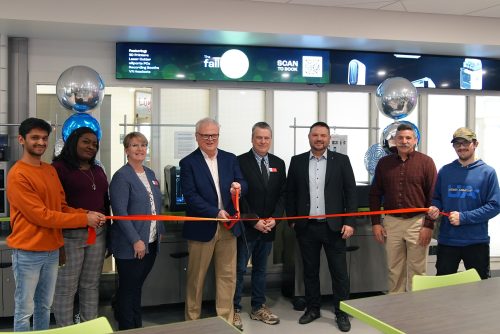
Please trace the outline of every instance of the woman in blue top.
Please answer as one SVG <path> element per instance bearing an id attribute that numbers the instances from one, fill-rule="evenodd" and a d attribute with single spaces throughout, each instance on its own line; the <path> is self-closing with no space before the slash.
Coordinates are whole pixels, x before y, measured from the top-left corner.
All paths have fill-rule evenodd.
<path id="1" fill-rule="evenodd" d="M 142 327 L 141 302 L 141 295 L 143 283 L 153 266 L 164 227 L 162 223 L 152 220 L 141 221 L 115 220 L 112 225 L 110 238 L 111 250 L 116 261 L 119 280 L 115 309 L 115 313 L 120 330 Z M 110 197 L 113 214 L 118 216 L 135 215 L 155 215 L 160 212 L 162 204 L 160 186 L 153 171 L 143 165 L 147 152 L 148 141 L 144 135 L 138 132 L 133 132 L 126 135 L 123 141 L 128 162 L 114 174 L 110 184 Z"/>

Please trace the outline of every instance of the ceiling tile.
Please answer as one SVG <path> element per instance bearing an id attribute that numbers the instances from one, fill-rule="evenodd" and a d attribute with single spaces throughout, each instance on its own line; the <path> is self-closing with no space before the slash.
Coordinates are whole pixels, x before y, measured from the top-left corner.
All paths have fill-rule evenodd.
<path id="1" fill-rule="evenodd" d="M 407 11 L 405 7 L 404 7 L 400 1 L 396 2 L 394 2 L 386 6 L 380 8 L 381 10 L 396 11 L 401 11 L 405 12 Z"/>
<path id="2" fill-rule="evenodd" d="M 289 3 L 292 4 L 308 5 L 315 6 L 343 7 L 348 8 L 373 9 L 378 9 L 383 6 L 390 4 L 395 1 L 360 0 L 352 1 L 344 0 L 290 0 Z"/>
<path id="3" fill-rule="evenodd" d="M 486 9 L 472 12 L 467 15 L 473 16 L 490 17 L 500 18 L 500 5 L 496 5 L 496 6 Z"/>
<path id="4" fill-rule="evenodd" d="M 405 8 L 410 12 L 444 14 L 463 15 L 485 9 L 496 5 L 500 5 L 500 0 L 455 0 L 451 1 L 441 0 L 401 0 Z"/>

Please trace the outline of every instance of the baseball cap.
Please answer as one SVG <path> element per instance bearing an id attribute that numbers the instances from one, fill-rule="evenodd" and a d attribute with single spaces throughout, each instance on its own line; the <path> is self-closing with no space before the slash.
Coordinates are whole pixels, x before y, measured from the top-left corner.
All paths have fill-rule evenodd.
<path id="1" fill-rule="evenodd" d="M 462 138 L 468 141 L 477 140 L 477 138 L 475 132 L 470 129 L 465 127 L 461 127 L 454 132 L 452 141 L 450 142 L 452 143 L 456 141 L 456 139 Z"/>

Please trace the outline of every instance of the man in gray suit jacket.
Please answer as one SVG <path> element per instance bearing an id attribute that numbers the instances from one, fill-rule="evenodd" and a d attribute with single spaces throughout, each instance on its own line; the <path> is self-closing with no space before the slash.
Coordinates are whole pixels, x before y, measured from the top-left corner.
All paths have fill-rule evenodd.
<path id="1" fill-rule="evenodd" d="M 292 157 L 287 178 L 287 193 L 286 208 L 287 216 L 316 216 L 357 211 L 356 185 L 353 171 L 348 156 L 327 150 L 331 138 L 329 126 L 323 122 L 317 122 L 310 127 L 310 131 L 308 135 L 311 151 Z M 345 218 L 298 219 L 289 223 L 295 230 L 303 261 L 305 293 L 307 309 L 303 316 L 299 320 L 299 324 L 307 324 L 320 317 L 320 292 L 319 271 L 321 247 L 325 252 L 331 277 L 337 325 L 341 331 L 350 331 L 350 323 L 347 315 L 339 309 L 340 301 L 349 298 L 349 280 L 346 261 L 346 239 L 354 234 L 354 219 L 350 217 Z"/>

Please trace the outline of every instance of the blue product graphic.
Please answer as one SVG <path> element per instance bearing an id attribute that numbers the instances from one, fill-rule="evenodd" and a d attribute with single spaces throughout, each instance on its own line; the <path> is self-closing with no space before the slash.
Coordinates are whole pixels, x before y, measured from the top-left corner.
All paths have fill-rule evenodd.
<path id="1" fill-rule="evenodd" d="M 460 67 L 460 89 L 467 89 L 482 90 L 482 74 L 483 76 L 482 67 L 482 63 L 480 59 L 465 58 L 462 69 Z"/>
<path id="2" fill-rule="evenodd" d="M 354 59 L 349 62 L 348 69 L 348 84 L 351 85 L 365 85 L 366 77 L 366 67 L 363 63 L 356 59 Z"/>
<path id="3" fill-rule="evenodd" d="M 417 88 L 436 88 L 435 84 L 431 78 L 425 77 L 423 78 L 412 81 L 412 84 Z"/>

